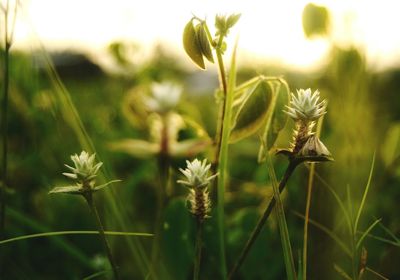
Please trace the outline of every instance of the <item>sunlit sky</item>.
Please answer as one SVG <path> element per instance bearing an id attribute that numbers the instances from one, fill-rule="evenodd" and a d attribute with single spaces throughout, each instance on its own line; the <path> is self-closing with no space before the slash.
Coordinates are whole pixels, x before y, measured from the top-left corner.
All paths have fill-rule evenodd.
<path id="1" fill-rule="evenodd" d="M 301 21 L 302 11 L 305 5 L 311 1 L 303 0 L 179 0 L 53 0 L 22 0 L 22 8 L 19 12 L 15 37 L 15 47 L 20 48 L 34 48 L 39 38 L 48 49 L 81 49 L 93 55 L 99 55 L 105 51 L 107 44 L 114 40 L 138 41 L 146 50 L 156 43 L 163 42 L 184 56 L 181 36 L 184 25 L 191 17 L 192 13 L 208 19 L 209 25 L 212 25 L 215 14 L 238 12 L 243 15 L 231 36 L 232 40 L 239 34 L 239 52 L 246 58 L 263 58 L 274 63 L 279 62 L 292 67 L 318 67 L 327 54 L 331 43 L 326 39 L 307 40 L 303 34 Z M 397 30 L 400 25 L 400 2 L 391 0 L 319 0 L 312 3 L 328 6 L 333 17 L 332 30 L 332 41 L 342 46 L 354 45 L 363 49 L 366 53 L 368 62 L 371 66 L 380 68 L 400 64 L 400 35 Z"/>

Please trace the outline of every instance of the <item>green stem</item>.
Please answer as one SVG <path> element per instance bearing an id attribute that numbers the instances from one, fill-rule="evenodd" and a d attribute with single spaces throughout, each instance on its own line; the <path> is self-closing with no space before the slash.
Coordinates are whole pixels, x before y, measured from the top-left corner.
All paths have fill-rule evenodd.
<path id="1" fill-rule="evenodd" d="M 235 46 L 232 57 L 231 67 L 229 80 L 229 84 L 227 84 L 226 76 L 223 64 L 221 49 L 217 46 L 217 55 L 220 72 L 221 81 L 222 83 L 224 92 L 222 116 L 221 125 L 218 138 L 216 138 L 221 140 L 217 144 L 217 155 L 218 160 L 213 167 L 218 167 L 217 188 L 217 210 L 218 228 L 219 240 L 220 262 L 220 267 L 222 279 L 226 279 L 227 275 L 224 241 L 224 199 L 226 179 L 227 171 L 229 138 L 231 129 L 231 126 L 233 97 L 236 80 L 236 63 L 235 59 L 236 55 L 236 44 Z M 221 37 L 220 39 L 219 47 L 222 43 Z"/>
<path id="2" fill-rule="evenodd" d="M 275 197 L 273 197 L 262 215 L 259 220 L 251 235 L 243 249 L 239 257 L 231 271 L 228 279 L 234 279 L 235 274 L 236 274 L 246 258 L 252 246 L 256 240 L 273 209 L 276 203 Z M 288 180 L 292 174 L 298 164 L 296 161 L 291 160 L 279 184 L 279 193 L 281 193 L 284 189 Z"/>
<path id="3" fill-rule="evenodd" d="M 8 16 L 9 2 L 7 0 L 6 5 L 4 12 L 5 18 L 4 26 L 5 30 L 4 32 L 5 40 L 4 63 L 4 82 L 2 106 L 2 162 L 1 175 L 0 198 L 0 236 L 4 233 L 5 223 L 6 199 L 6 195 L 5 191 L 7 184 L 7 174 L 8 152 L 7 154 L 8 146 L 8 114 L 9 92 L 9 60 L 10 50 L 11 44 L 9 40 L 8 29 Z"/>
<path id="4" fill-rule="evenodd" d="M 87 202 L 91 212 L 97 224 L 98 229 L 100 238 L 102 242 L 113 271 L 115 280 L 119 280 L 119 276 L 116 264 L 113 258 L 110 247 L 108 243 L 106 238 L 104 229 L 99 215 L 95 204 L 93 200 L 93 197 L 91 192 L 87 192 L 84 196 Z"/>
<path id="5" fill-rule="evenodd" d="M 313 181 L 315 170 L 315 165 L 316 164 L 312 163 L 310 165 L 310 169 L 308 181 L 307 196 L 306 207 L 305 211 L 304 226 L 303 245 L 303 249 L 302 276 L 302 280 L 306 280 L 307 274 L 307 263 L 308 235 L 308 231 L 309 217 L 311 201 L 311 197 L 313 185 Z"/>
<path id="6" fill-rule="evenodd" d="M 198 280 L 199 279 L 200 271 L 201 257 L 202 247 L 202 235 L 203 221 L 202 221 L 199 219 L 197 219 L 196 240 L 195 249 L 195 253 L 194 272 L 193 279 L 196 280 Z"/>
<path id="7" fill-rule="evenodd" d="M 163 220 L 163 214 L 165 202 L 166 194 L 166 190 L 168 182 L 169 166 L 169 153 L 168 146 L 169 148 L 168 138 L 168 116 L 163 116 L 162 121 L 163 125 L 161 133 L 160 153 L 158 157 L 158 165 L 160 181 L 159 185 L 159 189 L 157 193 L 157 208 L 155 224 L 155 237 L 153 242 L 152 251 L 152 273 L 155 278 L 157 278 L 156 271 L 159 271 L 159 263 L 160 253 L 161 239 Z"/>

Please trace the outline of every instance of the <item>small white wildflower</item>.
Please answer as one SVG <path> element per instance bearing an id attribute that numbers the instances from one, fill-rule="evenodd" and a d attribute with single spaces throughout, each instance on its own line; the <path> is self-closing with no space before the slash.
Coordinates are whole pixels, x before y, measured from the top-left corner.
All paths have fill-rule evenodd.
<path id="1" fill-rule="evenodd" d="M 313 94 L 310 88 L 305 90 L 303 89 L 297 90 L 297 98 L 292 92 L 291 95 L 292 98 L 290 102 L 290 106 L 286 106 L 288 111 L 285 111 L 288 115 L 296 121 L 311 122 L 316 120 L 326 113 L 326 108 L 327 104 L 326 99 L 318 103 L 320 98 L 320 94 L 317 89 Z"/>
<path id="2" fill-rule="evenodd" d="M 77 180 L 77 183 L 83 186 L 90 187 L 94 186 L 94 179 L 97 175 L 98 170 L 102 166 L 103 162 L 95 163 L 95 154 L 89 155 L 86 151 L 82 151 L 80 155 L 75 154 L 70 157 L 74 164 L 74 167 L 70 166 L 66 164 L 64 165 L 73 173 L 68 173 L 66 172 L 62 174 L 69 178 Z"/>
<path id="3" fill-rule="evenodd" d="M 163 83 L 156 83 L 152 84 L 151 88 L 152 96 L 147 97 L 143 100 L 148 109 L 151 111 L 163 114 L 175 108 L 179 101 L 182 91 L 182 87 L 172 83 L 167 82 Z"/>
<path id="4" fill-rule="evenodd" d="M 205 158 L 202 163 L 201 161 L 200 161 L 196 158 L 191 162 L 187 160 L 186 162 L 187 164 L 187 168 L 183 170 L 184 169 L 179 169 L 187 179 L 186 181 L 182 180 L 180 180 L 177 182 L 186 185 L 190 187 L 197 188 L 204 187 L 208 184 L 209 184 L 211 180 L 217 176 L 217 174 L 211 175 L 213 176 L 208 176 L 208 172 L 211 166 L 211 164 L 207 164 L 207 160 Z"/>
<path id="5" fill-rule="evenodd" d="M 217 176 L 216 174 L 209 176 L 207 175 L 212 164 L 208 164 L 206 159 L 202 162 L 196 159 L 191 162 L 186 160 L 187 166 L 186 170 L 180 169 L 180 170 L 186 178 L 188 180 L 179 180 L 177 182 L 190 187 L 190 191 L 188 195 L 187 200 L 190 204 L 189 211 L 201 222 L 208 217 L 208 214 L 211 210 L 211 201 L 209 195 L 208 189 L 207 187 L 211 180 Z"/>

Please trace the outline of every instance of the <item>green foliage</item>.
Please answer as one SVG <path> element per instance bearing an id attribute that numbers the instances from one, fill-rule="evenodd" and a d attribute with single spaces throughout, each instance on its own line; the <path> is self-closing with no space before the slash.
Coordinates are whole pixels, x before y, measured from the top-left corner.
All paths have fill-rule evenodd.
<path id="1" fill-rule="evenodd" d="M 329 34 L 330 22 L 330 17 L 328 9 L 325 7 L 316 5 L 312 3 L 308 3 L 304 8 L 302 17 L 303 23 L 303 28 L 305 35 L 309 38 L 320 35 L 321 36 Z"/>
<path id="2" fill-rule="evenodd" d="M 191 19 L 186 25 L 183 32 L 183 42 L 184 50 L 185 50 L 187 54 L 197 66 L 204 70 L 205 66 L 203 56 L 203 52 L 201 43 L 199 40 L 199 36 L 196 31 L 196 29 L 193 24 L 193 19 Z"/>
<path id="3" fill-rule="evenodd" d="M 235 142 L 240 140 L 253 134 L 258 131 L 268 115 L 271 102 L 273 94 L 273 90 L 268 81 L 260 80 L 254 87 L 250 89 L 247 98 L 244 100 L 235 117 L 235 122 L 234 127 L 231 133 L 230 140 L 231 142 Z"/>

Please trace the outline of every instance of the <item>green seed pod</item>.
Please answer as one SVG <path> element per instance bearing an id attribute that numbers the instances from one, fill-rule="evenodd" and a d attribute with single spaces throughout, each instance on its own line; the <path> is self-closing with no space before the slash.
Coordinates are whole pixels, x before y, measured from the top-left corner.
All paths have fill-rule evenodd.
<path id="1" fill-rule="evenodd" d="M 214 63 L 214 61 L 210 44 L 209 40 L 208 40 L 206 32 L 202 24 L 198 24 L 195 28 L 196 33 L 200 47 L 201 47 L 202 53 L 207 59 L 209 61 L 212 63 Z"/>
<path id="2" fill-rule="evenodd" d="M 205 67 L 202 50 L 197 36 L 196 31 L 193 25 L 193 21 L 191 19 L 186 25 L 184 29 L 183 36 L 183 45 L 185 50 L 188 55 L 197 66 L 204 70 L 206 68 Z"/>

